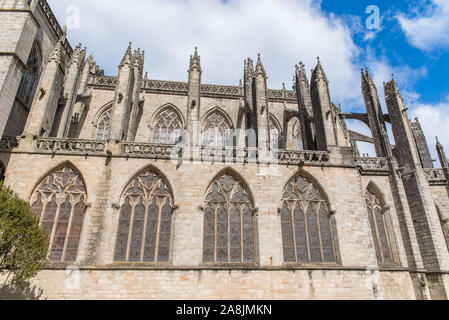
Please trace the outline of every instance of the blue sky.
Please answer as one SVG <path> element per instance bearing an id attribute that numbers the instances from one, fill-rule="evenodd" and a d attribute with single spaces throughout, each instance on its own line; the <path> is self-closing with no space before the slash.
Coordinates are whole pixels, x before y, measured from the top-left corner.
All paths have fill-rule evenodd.
<path id="1" fill-rule="evenodd" d="M 364 108 L 360 87 L 360 69 L 368 66 L 374 76 L 385 112 L 382 83 L 389 80 L 393 72 L 409 109 L 409 118 L 419 117 L 435 159 L 435 135 L 439 137 L 449 151 L 449 48 L 449 0 L 369 0 L 346 1 L 338 0 L 170 0 L 48 0 L 60 22 L 69 25 L 69 39 L 73 45 L 81 41 L 94 56 L 97 63 L 108 75 L 116 75 L 118 65 L 129 42 L 147 51 L 145 68 L 150 78 L 186 81 L 189 56 L 197 45 L 202 59 L 203 73 L 203 82 L 236 85 L 243 75 L 243 60 L 248 57 L 255 59 L 260 52 L 269 77 L 268 82 L 270 88 L 281 88 L 283 82 L 291 89 L 295 63 L 305 62 L 308 71 L 316 65 L 316 56 L 320 57 L 329 79 L 332 99 L 346 111 L 362 112 Z M 381 19 L 379 30 L 368 30 L 365 22 L 369 16 L 365 9 L 370 5 L 378 6 Z M 350 128 L 369 135 L 369 128 L 357 122 L 351 122 Z M 362 144 L 362 152 L 373 154 L 373 148 Z"/>

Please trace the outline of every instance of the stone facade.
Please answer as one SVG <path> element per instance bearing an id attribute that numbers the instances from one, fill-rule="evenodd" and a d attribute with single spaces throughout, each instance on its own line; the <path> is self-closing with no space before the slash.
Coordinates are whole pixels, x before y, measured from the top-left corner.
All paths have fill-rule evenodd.
<path id="1" fill-rule="evenodd" d="M 28 292 L 0 290 L 0 298 L 103 299 L 447 299 L 449 292 L 449 169 L 442 145 L 437 145 L 443 169 L 435 169 L 419 122 L 410 122 L 395 79 L 385 85 L 387 114 L 383 113 L 375 85 L 367 69 L 362 75 L 362 88 L 367 113 L 345 113 L 332 102 L 325 72 L 319 61 L 309 82 L 302 64 L 296 67 L 295 91 L 267 89 L 265 68 L 259 55 L 255 68 L 252 59 L 245 60 L 243 82 L 237 86 L 201 84 L 202 67 L 198 50 L 191 56 L 187 82 L 157 81 L 143 75 L 145 53 L 128 46 L 116 76 L 107 76 L 79 45 L 73 51 L 45 1 L 0 0 L 0 24 L 9 26 L 10 32 L 0 37 L 0 137 L 0 162 L 5 171 L 5 183 L 29 202 L 49 236 L 50 249 L 47 267 L 35 278 Z M 371 128 L 372 138 L 348 130 L 346 119 L 359 119 Z M 375 144 L 376 158 L 359 157 L 356 141 L 366 141 Z M 390 144 L 385 123 L 391 123 L 396 146 Z M 30 61 L 41 61 L 38 73 L 30 73 Z M 34 46 L 38 46 L 40 58 L 36 60 Z"/>

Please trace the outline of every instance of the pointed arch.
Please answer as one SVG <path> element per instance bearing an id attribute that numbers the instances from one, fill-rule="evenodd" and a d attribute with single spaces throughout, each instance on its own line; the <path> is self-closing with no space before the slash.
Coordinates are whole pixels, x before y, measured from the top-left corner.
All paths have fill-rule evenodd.
<path id="1" fill-rule="evenodd" d="M 156 111 L 153 116 L 152 121 L 152 139 L 154 143 L 171 144 L 175 144 L 180 140 L 182 136 L 182 132 L 185 127 L 185 121 L 183 116 L 181 112 L 177 107 L 172 104 L 165 104 Z"/>
<path id="2" fill-rule="evenodd" d="M 95 140 L 100 141 L 108 141 L 109 139 L 111 129 L 112 109 L 112 101 L 111 101 L 100 108 L 96 114 L 94 119 L 95 136 Z"/>
<path id="3" fill-rule="evenodd" d="M 254 203 L 251 193 L 247 185 L 235 171 L 230 169 L 225 169 L 218 174 L 213 180 L 206 191 L 203 208 L 204 221 L 203 230 L 203 261 L 206 263 L 256 263 L 257 233 Z"/>
<path id="4" fill-rule="evenodd" d="M 86 186 L 82 177 L 78 170 L 69 162 L 65 162 L 54 169 L 43 177 L 38 184 L 31 195 L 30 202 L 32 210 L 38 218 L 41 228 L 47 233 L 49 244 L 49 260 L 56 262 L 76 262 L 84 219 L 87 208 L 87 191 Z"/>
<path id="5" fill-rule="evenodd" d="M 398 263 L 397 252 L 397 248 L 393 230 L 391 218 L 385 201 L 385 197 L 378 186 L 374 182 L 370 181 L 365 192 L 365 199 L 371 231 L 373 238 L 378 263 L 380 267 L 387 267 Z"/>
<path id="6" fill-rule="evenodd" d="M 135 262 L 140 263 L 159 262 L 164 263 L 169 262 L 172 231 L 172 226 L 173 214 L 175 209 L 173 191 L 168 181 L 162 173 L 153 166 L 150 166 L 139 172 L 127 185 L 123 191 L 120 202 L 120 208 L 119 219 L 114 257 L 114 261 L 119 262 Z"/>
<path id="7" fill-rule="evenodd" d="M 330 205 L 327 197 L 323 189 L 310 176 L 301 171 L 293 176 L 286 185 L 283 191 L 282 198 L 281 221 L 283 249 L 284 253 L 284 260 L 286 263 L 319 264 L 328 263 L 335 264 L 339 262 L 339 254 L 336 223 L 334 215 L 330 210 Z"/>
<path id="8" fill-rule="evenodd" d="M 286 149 L 289 150 L 304 150 L 302 136 L 302 132 L 300 120 L 298 117 L 292 117 L 287 124 L 287 134 L 286 145 L 287 145 Z"/>
<path id="9" fill-rule="evenodd" d="M 276 150 L 280 148 L 280 146 L 282 138 L 282 127 L 280 123 L 276 117 L 272 114 L 269 115 L 269 119 L 270 139 L 272 148 Z"/>
<path id="10" fill-rule="evenodd" d="M 208 146 L 228 146 L 233 144 L 232 140 L 234 127 L 232 120 L 226 112 L 219 107 L 215 107 L 207 112 L 203 117 L 202 125 L 202 129 L 203 145 Z"/>

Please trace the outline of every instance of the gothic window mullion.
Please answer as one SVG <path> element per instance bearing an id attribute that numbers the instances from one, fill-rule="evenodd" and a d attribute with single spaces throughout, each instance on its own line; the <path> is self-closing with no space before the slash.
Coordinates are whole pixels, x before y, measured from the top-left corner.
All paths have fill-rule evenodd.
<path id="1" fill-rule="evenodd" d="M 131 216 L 130 220 L 130 224 L 128 236 L 126 254 L 126 261 L 129 261 L 130 253 L 131 249 L 132 235 L 134 224 L 134 218 L 136 205 L 137 200 L 133 199 L 130 200 L 132 200 L 131 204 L 132 204 Z"/>
<path id="2" fill-rule="evenodd" d="M 315 210 L 315 208 L 316 207 L 312 206 L 313 213 L 315 214 L 317 223 L 318 237 L 320 247 L 320 251 L 321 261 L 323 262 L 325 261 L 324 256 L 322 239 L 321 232 L 319 216 L 319 210 Z M 319 209 L 319 204 L 318 207 Z"/>
<path id="3" fill-rule="evenodd" d="M 311 254 L 310 245 L 309 234 L 308 215 L 309 214 L 308 210 L 308 206 L 309 204 L 306 205 L 301 207 L 305 207 L 303 211 L 304 221 L 305 230 L 305 234 L 307 250 L 308 262 L 310 262 L 312 261 Z"/>
<path id="4" fill-rule="evenodd" d="M 144 202 L 145 213 L 144 216 L 143 233 L 143 237 L 141 245 L 141 249 L 140 251 L 141 253 L 140 258 L 140 262 L 144 262 L 144 256 L 146 241 L 147 227 L 149 212 L 149 208 L 151 201 L 151 200 L 148 202 Z"/>
<path id="5" fill-rule="evenodd" d="M 158 215 L 156 236 L 155 253 L 155 262 L 158 262 L 159 254 L 159 250 L 160 234 L 161 220 L 162 210 L 163 206 L 159 197 L 157 197 L 158 211 Z"/>
<path id="6" fill-rule="evenodd" d="M 374 224 L 375 234 L 376 239 L 378 244 L 379 252 L 380 259 L 383 264 L 384 262 L 384 251 L 382 246 L 382 242 L 380 237 L 379 232 L 377 221 L 374 208 L 373 208 L 372 212 Z"/>
<path id="7" fill-rule="evenodd" d="M 395 262 L 394 254 L 392 250 L 393 250 L 394 246 L 392 237 L 392 233 L 389 232 L 389 226 L 391 226 L 391 224 L 389 220 L 387 223 L 388 218 L 389 218 L 386 214 L 386 213 L 381 210 L 381 214 L 385 228 L 385 235 L 387 239 L 387 241 L 391 262 Z"/>
<path id="8" fill-rule="evenodd" d="M 244 249 L 243 251 L 244 245 L 244 221 L 243 217 L 245 206 L 239 206 L 240 220 L 240 234 L 241 252 L 241 262 L 245 261 L 244 260 Z"/>
<path id="9" fill-rule="evenodd" d="M 56 198 L 57 208 L 53 225 L 49 242 L 49 247 L 50 249 L 48 253 L 48 259 L 51 259 L 51 256 L 53 252 L 53 248 L 55 239 L 57 226 L 59 222 L 59 217 L 61 209 L 61 206 L 63 201 L 61 200 L 58 201 Z"/>
<path id="10" fill-rule="evenodd" d="M 66 241 L 65 241 L 63 250 L 62 255 L 62 261 L 66 261 L 66 257 L 67 249 L 69 241 L 69 235 L 71 234 L 75 208 L 77 202 L 73 203 L 75 202 L 71 201 L 71 209 L 70 216 L 67 229 L 66 237 Z"/>
<path id="11" fill-rule="evenodd" d="M 215 231 L 214 229 L 215 234 L 214 241 L 214 262 L 216 262 L 218 261 L 217 257 L 218 247 L 218 215 L 219 205 L 214 207 L 214 219 L 215 217 L 214 225 Z"/>
<path id="12" fill-rule="evenodd" d="M 298 260 L 298 256 L 297 251 L 298 253 L 296 234 L 295 217 L 295 213 L 296 208 L 299 204 L 296 202 L 294 202 L 292 206 L 289 206 L 288 201 L 287 203 L 287 207 L 290 213 L 291 218 L 292 234 L 294 249 L 295 262 L 299 262 Z"/>

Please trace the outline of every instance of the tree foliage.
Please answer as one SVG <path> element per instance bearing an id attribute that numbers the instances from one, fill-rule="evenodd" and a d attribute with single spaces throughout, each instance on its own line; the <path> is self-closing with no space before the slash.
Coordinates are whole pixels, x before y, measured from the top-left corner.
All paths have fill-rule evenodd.
<path id="1" fill-rule="evenodd" d="M 6 275 L 6 282 L 19 287 L 25 287 L 30 279 L 36 276 L 39 271 L 43 268 L 48 249 L 47 237 L 45 233 L 39 226 L 39 222 L 27 202 L 20 199 L 9 187 L 5 187 L 0 184 L 0 275 Z"/>

